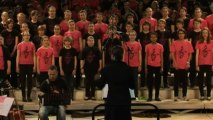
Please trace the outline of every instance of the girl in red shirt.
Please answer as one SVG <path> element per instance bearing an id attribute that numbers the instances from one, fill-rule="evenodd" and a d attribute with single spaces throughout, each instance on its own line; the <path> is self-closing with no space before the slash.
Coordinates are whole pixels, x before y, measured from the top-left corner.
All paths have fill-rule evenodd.
<path id="1" fill-rule="evenodd" d="M 183 100 L 189 101 L 188 100 L 186 97 L 187 91 L 187 83 L 188 81 L 187 76 L 188 70 L 190 67 L 191 54 L 194 52 L 193 48 L 191 44 L 188 40 L 185 39 L 185 34 L 186 36 L 185 30 L 182 29 L 177 32 L 178 34 L 179 39 L 172 42 L 172 44 L 170 48 L 170 51 L 173 62 L 173 67 L 175 68 L 174 77 L 174 97 L 175 95 L 174 101 L 177 101 L 178 97 L 178 90 L 180 79 L 182 82 L 182 83 L 183 91 L 182 89 L 183 95 Z"/>
<path id="2" fill-rule="evenodd" d="M 30 36 L 29 32 L 24 32 L 23 34 L 22 32 L 22 37 L 23 41 L 22 42 L 18 44 L 17 49 L 16 66 L 16 72 L 20 74 L 21 86 L 23 101 L 26 102 L 30 102 L 33 100 L 30 98 L 32 86 L 32 73 L 35 72 L 36 68 L 36 61 L 35 52 L 35 48 L 34 44 L 30 41 Z M 26 89 L 27 86 L 27 91 L 25 91 Z M 27 85 L 26 83 L 27 81 Z"/>
<path id="3" fill-rule="evenodd" d="M 59 25 L 55 25 L 54 28 L 54 35 L 53 35 L 49 38 L 50 40 L 50 46 L 53 48 L 55 60 L 55 64 L 59 70 L 59 53 L 61 49 L 63 46 L 63 37 L 64 36 L 60 35 L 61 30 Z"/>
<path id="4" fill-rule="evenodd" d="M 200 100 L 204 100 L 204 92 L 203 87 L 204 77 L 204 73 L 206 73 L 207 91 L 207 100 L 211 101 L 211 75 L 212 69 L 213 51 L 213 43 L 210 37 L 210 33 L 208 29 L 206 28 L 204 28 L 201 32 L 201 39 L 197 42 L 196 47 L 196 69 L 198 72 L 199 87 L 200 91 Z"/>

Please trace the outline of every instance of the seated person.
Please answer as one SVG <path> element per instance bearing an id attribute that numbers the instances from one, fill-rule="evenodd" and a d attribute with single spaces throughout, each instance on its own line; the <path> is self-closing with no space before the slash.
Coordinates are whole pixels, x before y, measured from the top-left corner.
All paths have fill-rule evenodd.
<path id="1" fill-rule="evenodd" d="M 52 94 L 60 96 L 62 94 L 69 93 L 68 87 L 65 85 L 67 85 L 64 80 L 59 78 L 58 75 L 57 67 L 55 66 L 50 66 L 49 70 L 48 71 L 48 76 L 49 78 L 42 82 L 41 86 L 40 87 L 39 97 L 43 97 L 45 102 L 45 99 L 47 99 L 43 96 L 48 95 L 52 95 Z M 58 101 L 60 102 L 55 103 L 55 101 L 53 103 L 51 102 L 46 103 L 48 104 L 43 104 L 40 109 L 39 112 L 39 116 L 40 120 L 48 120 L 48 116 L 53 112 L 56 112 L 57 114 L 57 120 L 66 120 L 66 114 L 65 105 L 69 103 L 63 103 L 63 101 Z M 54 99 L 56 98 L 49 98 L 49 100 L 56 100 Z"/>

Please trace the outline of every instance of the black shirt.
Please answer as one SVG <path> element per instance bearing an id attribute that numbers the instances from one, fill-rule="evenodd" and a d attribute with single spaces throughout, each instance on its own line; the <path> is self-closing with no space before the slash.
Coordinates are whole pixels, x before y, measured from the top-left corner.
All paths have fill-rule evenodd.
<path id="1" fill-rule="evenodd" d="M 63 71 L 67 74 L 71 74 L 74 68 L 74 57 L 77 56 L 77 52 L 76 49 L 72 48 L 69 49 L 63 48 L 60 50 L 59 57 L 62 57 L 62 67 Z"/>

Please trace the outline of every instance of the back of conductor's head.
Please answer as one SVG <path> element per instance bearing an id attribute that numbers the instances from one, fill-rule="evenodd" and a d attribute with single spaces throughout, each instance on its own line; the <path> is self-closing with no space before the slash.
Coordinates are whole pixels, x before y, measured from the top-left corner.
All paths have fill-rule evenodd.
<path id="1" fill-rule="evenodd" d="M 114 46 L 112 49 L 111 59 L 114 61 L 121 61 L 123 57 L 123 48 L 122 47 L 117 45 L 118 46 Z"/>

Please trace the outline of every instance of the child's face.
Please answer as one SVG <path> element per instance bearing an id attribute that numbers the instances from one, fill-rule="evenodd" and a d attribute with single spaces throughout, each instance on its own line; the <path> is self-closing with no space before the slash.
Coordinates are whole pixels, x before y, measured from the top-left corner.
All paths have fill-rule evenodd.
<path id="1" fill-rule="evenodd" d="M 45 45 L 45 47 L 49 46 L 49 42 L 48 38 L 44 38 L 42 43 L 44 47 Z"/>
<path id="2" fill-rule="evenodd" d="M 93 47 L 95 42 L 93 38 L 88 38 L 87 43 L 87 44 L 89 47 Z"/>
<path id="3" fill-rule="evenodd" d="M 1 19 L 4 21 L 6 21 L 7 20 L 9 16 L 7 12 L 3 12 L 1 15 Z"/>
<path id="4" fill-rule="evenodd" d="M 181 40 L 185 38 L 185 33 L 183 31 L 179 31 L 178 34 L 179 39 Z"/>
<path id="5" fill-rule="evenodd" d="M 196 20 L 193 24 L 193 25 L 195 29 L 199 29 L 201 25 L 201 23 L 200 22 L 196 22 Z"/>
<path id="6" fill-rule="evenodd" d="M 134 22 L 134 20 L 133 16 L 128 16 L 127 18 L 127 22 Z"/>
<path id="7" fill-rule="evenodd" d="M 75 23 L 74 22 L 70 22 L 69 24 L 69 28 L 71 28 L 75 29 Z"/>
<path id="8" fill-rule="evenodd" d="M 133 27 L 131 25 L 127 24 L 126 26 L 126 30 L 129 31 L 133 30 Z"/>
<path id="9" fill-rule="evenodd" d="M 205 38 L 209 37 L 208 36 L 208 31 L 207 30 L 203 30 L 202 32 L 202 36 Z"/>
<path id="10" fill-rule="evenodd" d="M 96 16 L 96 20 L 98 21 L 102 21 L 103 20 L 103 16 L 99 14 Z"/>
<path id="11" fill-rule="evenodd" d="M 56 9 L 53 7 L 49 8 L 49 9 L 48 13 L 50 17 L 55 17 L 56 13 Z"/>
<path id="12" fill-rule="evenodd" d="M 134 32 L 130 32 L 129 37 L 130 41 L 135 41 L 136 37 L 136 33 Z"/>
<path id="13" fill-rule="evenodd" d="M 70 19 L 72 15 L 72 13 L 70 12 L 64 12 L 64 18 Z"/>
<path id="14" fill-rule="evenodd" d="M 178 29 L 182 29 L 183 28 L 183 24 L 179 23 L 176 23 L 177 30 Z"/>
<path id="15" fill-rule="evenodd" d="M 94 24 L 89 24 L 88 29 L 89 31 L 93 31 L 94 29 Z"/>
<path id="16" fill-rule="evenodd" d="M 60 27 L 59 26 L 55 26 L 54 29 L 54 33 L 56 34 L 60 34 Z"/>
<path id="17" fill-rule="evenodd" d="M 64 44 L 65 47 L 69 47 L 71 44 L 71 42 L 69 41 L 65 41 Z"/>
<path id="18" fill-rule="evenodd" d="M 85 12 L 81 12 L 83 13 L 79 13 L 79 18 L 82 20 L 86 20 L 87 15 L 86 14 Z"/>
<path id="19" fill-rule="evenodd" d="M 154 43 L 156 43 L 157 40 L 157 36 L 153 34 L 150 36 L 150 40 Z"/>
<path id="20" fill-rule="evenodd" d="M 180 9 L 179 14 L 181 16 L 186 16 L 186 11 L 184 9 Z"/>
<path id="21" fill-rule="evenodd" d="M 22 24 L 21 27 L 22 32 L 23 31 L 27 31 L 29 29 L 27 24 Z"/>
<path id="22" fill-rule="evenodd" d="M 30 34 L 29 33 L 25 33 L 21 36 L 23 36 L 23 40 L 25 41 L 29 41 L 30 37 Z"/>
<path id="23" fill-rule="evenodd" d="M 43 30 L 38 30 L 38 34 L 40 35 L 44 35 L 45 33 L 45 31 Z"/>
<path id="24" fill-rule="evenodd" d="M 163 9 L 162 12 L 163 17 L 164 16 L 168 16 L 169 14 L 169 13 L 168 9 Z"/>
<path id="25" fill-rule="evenodd" d="M 165 24 L 164 22 L 159 22 L 159 25 L 158 23 L 159 28 L 164 29 L 166 25 Z"/>
<path id="26" fill-rule="evenodd" d="M 14 22 L 12 22 L 8 24 L 8 28 L 11 29 L 12 29 L 14 24 L 12 23 Z"/>
<path id="27" fill-rule="evenodd" d="M 147 26 L 146 24 L 142 26 L 143 30 L 148 31 L 149 31 L 150 28 L 148 24 Z"/>

